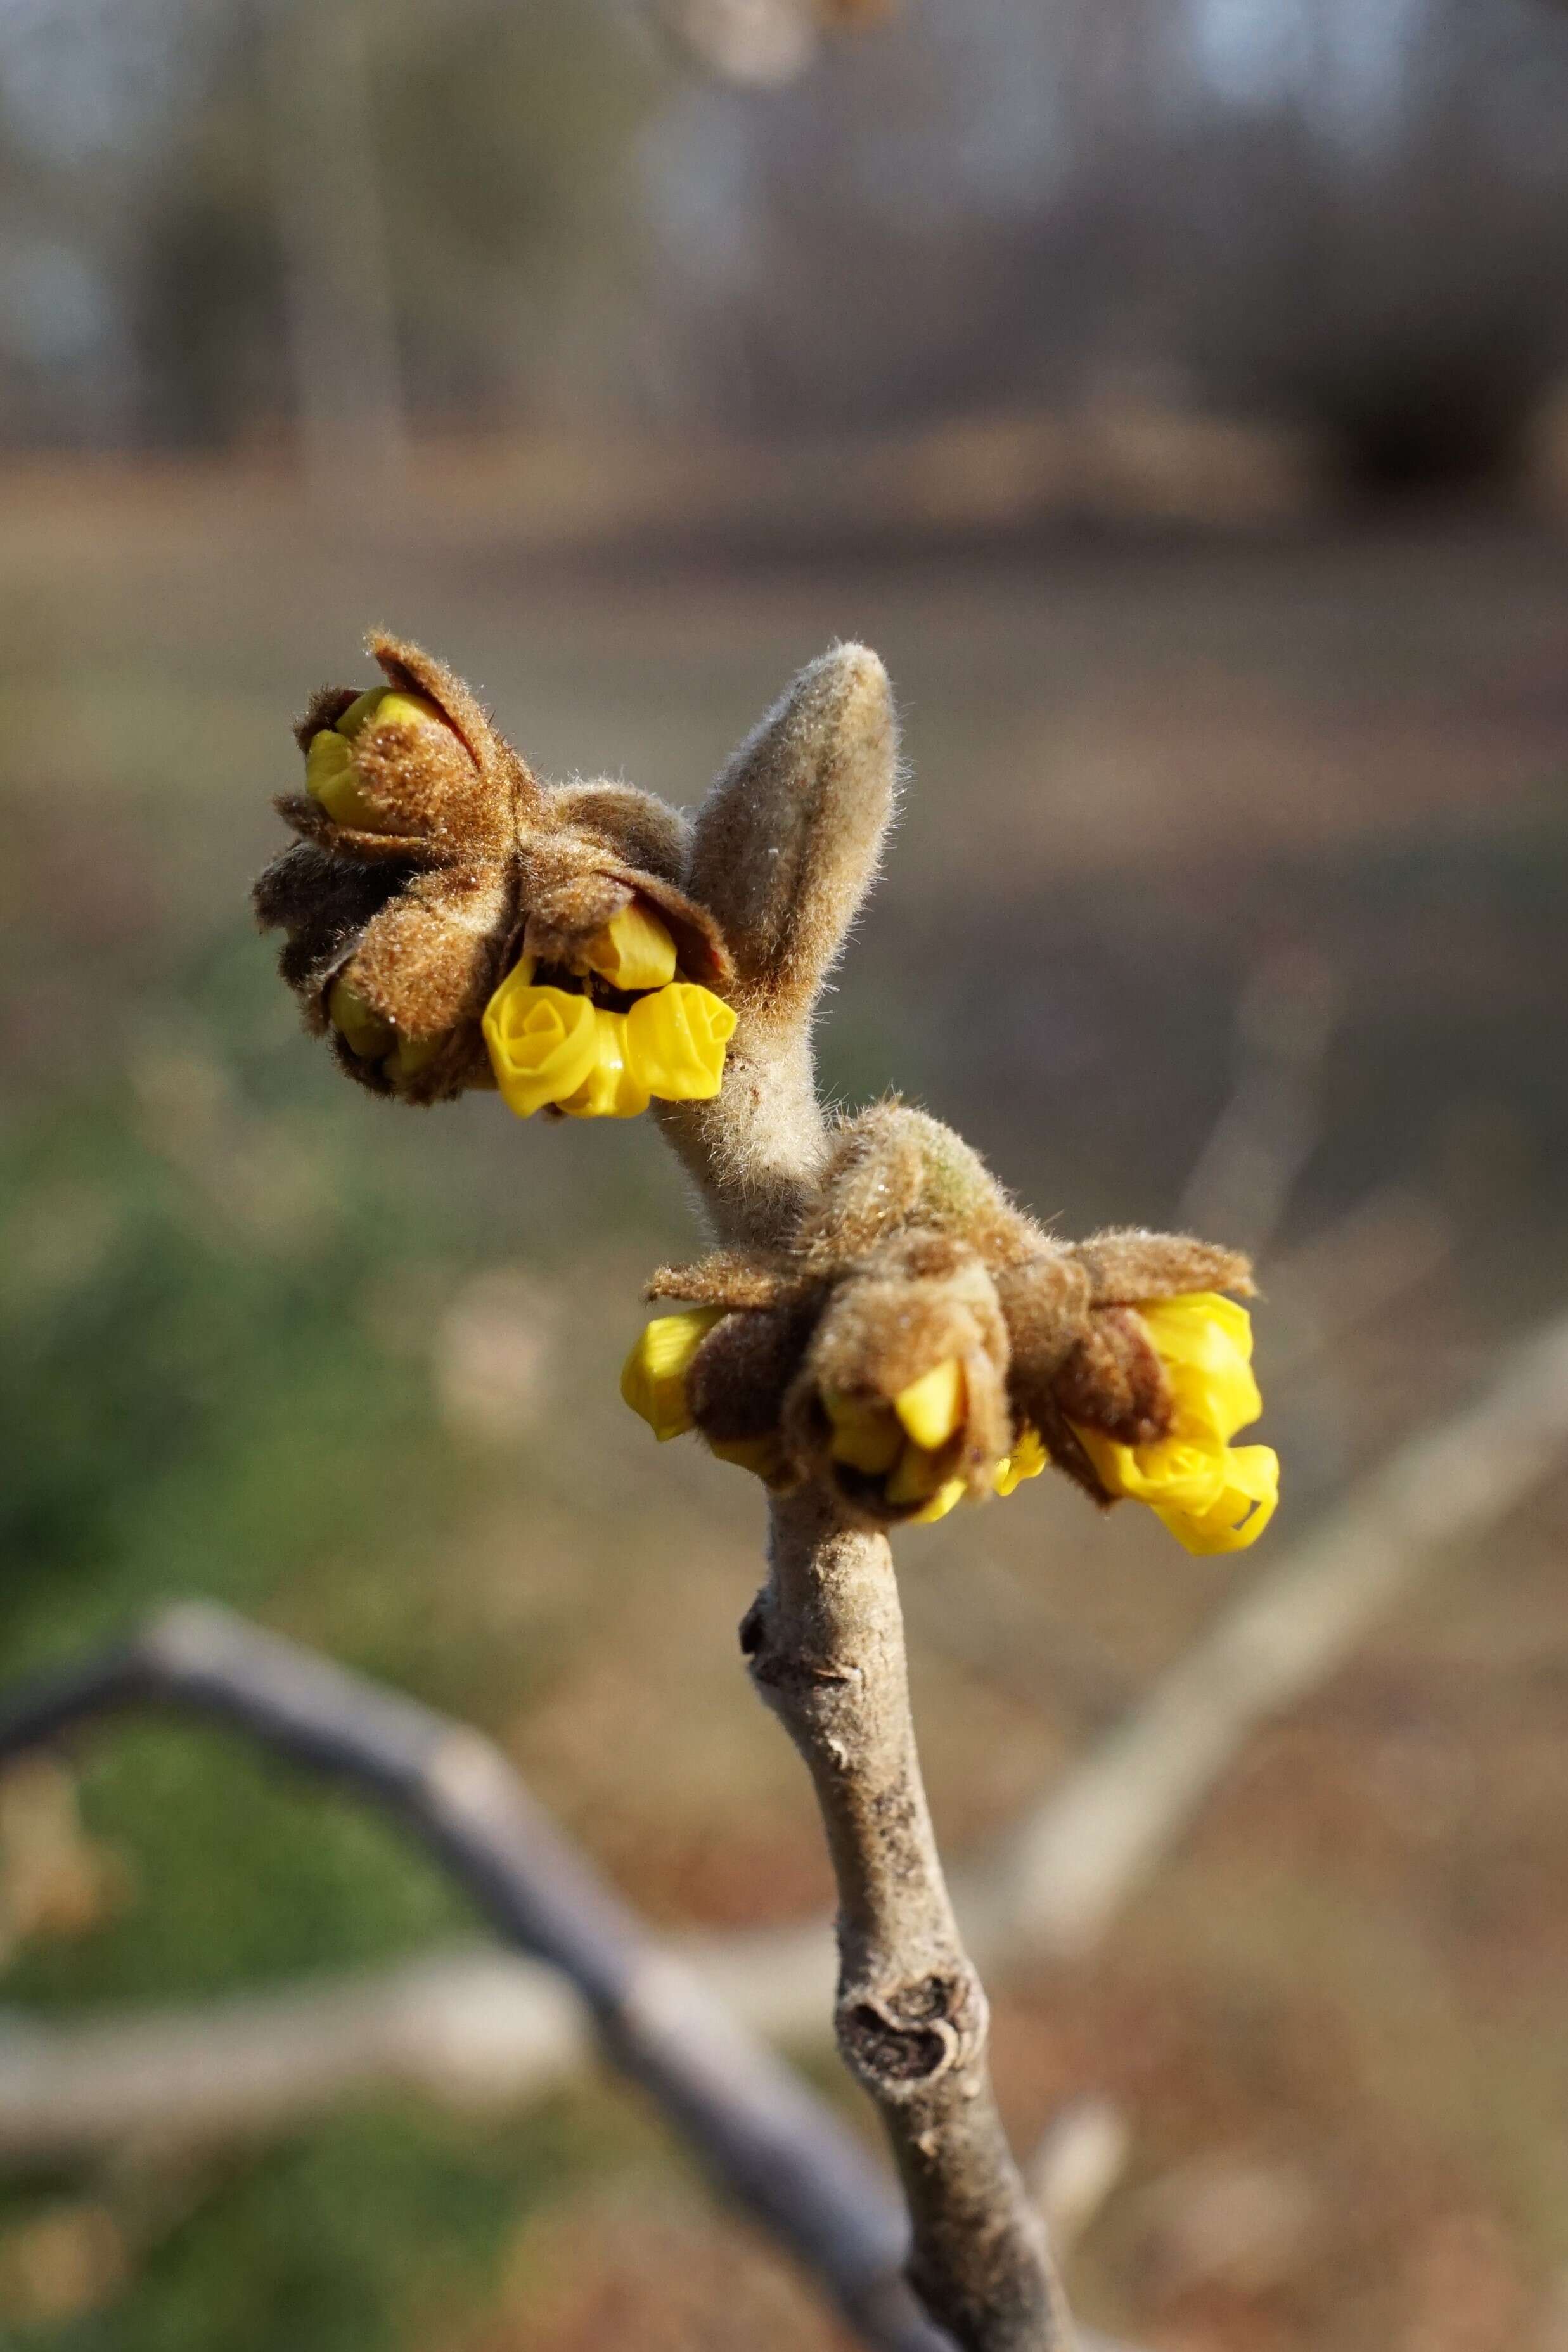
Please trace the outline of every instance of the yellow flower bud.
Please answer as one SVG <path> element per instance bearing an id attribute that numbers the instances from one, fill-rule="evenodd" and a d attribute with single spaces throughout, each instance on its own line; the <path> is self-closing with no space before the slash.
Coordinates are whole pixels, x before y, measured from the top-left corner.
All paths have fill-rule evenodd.
<path id="1" fill-rule="evenodd" d="M 345 709 L 335 723 L 335 730 L 341 738 L 352 739 L 357 735 L 380 707 L 391 689 L 384 685 L 367 690 L 357 697 Z"/>
<path id="2" fill-rule="evenodd" d="M 648 1322 L 626 1360 L 620 1378 L 623 1401 L 645 1420 L 661 1443 L 679 1435 L 694 1425 L 686 1400 L 685 1375 L 705 1335 L 722 1316 L 724 1309 L 709 1306 L 656 1318 Z"/>
<path id="3" fill-rule="evenodd" d="M 1022 1482 L 1038 1475 L 1048 1466 L 1049 1456 L 1037 1433 L 1026 1423 L 1019 1428 L 1012 1452 L 996 1465 L 994 1479 L 996 1493 L 1003 1497 L 1010 1496 Z"/>
<path id="4" fill-rule="evenodd" d="M 440 1051 L 446 1041 L 442 1035 L 426 1038 L 399 1037 L 384 1066 L 386 1074 L 393 1078 L 408 1078 L 416 1075 L 431 1062 Z"/>
<path id="5" fill-rule="evenodd" d="M 306 756 L 306 786 L 309 793 L 335 823 L 360 830 L 374 831 L 386 829 L 386 820 L 363 792 L 355 771 L 352 746 L 333 730 L 321 730 L 312 739 Z"/>
<path id="6" fill-rule="evenodd" d="M 673 1101 L 710 1099 L 721 1091 L 726 1048 L 737 1023 L 733 1010 L 708 990 L 691 982 L 673 982 L 638 999 L 626 1014 L 629 1066 L 648 1095 Z"/>
<path id="7" fill-rule="evenodd" d="M 596 1058 L 584 1084 L 569 1096 L 560 1097 L 560 1108 L 570 1116 L 586 1118 L 609 1117 L 626 1118 L 638 1115 L 647 1108 L 649 1097 L 627 1066 L 626 1015 L 595 1007 Z"/>
<path id="8" fill-rule="evenodd" d="M 903 1434 L 892 1408 L 879 1400 L 824 1389 L 821 1401 L 834 1430 L 828 1450 L 833 1460 L 868 1475 L 879 1475 L 892 1470 L 903 1449 Z"/>
<path id="9" fill-rule="evenodd" d="M 449 724 L 437 704 L 426 695 L 381 686 L 368 690 L 355 698 L 334 724 L 336 733 L 352 740 L 374 717 L 385 720 L 433 720 L 444 726 Z"/>
<path id="10" fill-rule="evenodd" d="M 341 977 L 333 982 L 327 998 L 327 1014 L 352 1051 L 361 1060 L 378 1061 L 398 1043 L 395 1027 Z"/>
<path id="11" fill-rule="evenodd" d="M 525 957 L 491 996 L 481 1024 L 500 1091 L 512 1111 L 524 1118 L 575 1094 L 588 1080 L 600 1053 L 595 1008 L 585 996 L 532 983 L 532 961 Z"/>
<path id="12" fill-rule="evenodd" d="M 947 1443 L 962 1424 L 965 1409 L 965 1386 L 963 1367 L 955 1358 L 941 1362 L 893 1398 L 894 1410 L 907 1434 L 921 1447 L 933 1452 Z"/>
<path id="13" fill-rule="evenodd" d="M 1263 1410 L 1250 1366 L 1253 1336 L 1247 1309 L 1216 1293 L 1198 1293 L 1141 1306 L 1139 1311 L 1165 1370 L 1173 1402 L 1169 1434 L 1151 1444 L 1130 1448 L 1089 1427 L 1078 1432 L 1109 1494 L 1146 1502 L 1188 1551 L 1206 1555 L 1244 1549 L 1258 1538 L 1273 1517 L 1279 1498 L 1279 1456 L 1268 1446 L 1232 1447 L 1228 1440 Z"/>
<path id="14" fill-rule="evenodd" d="M 642 901 L 634 899 L 588 942 L 583 956 L 587 966 L 617 988 L 629 992 L 655 991 L 674 980 L 677 963 L 675 943 L 665 923 Z"/>

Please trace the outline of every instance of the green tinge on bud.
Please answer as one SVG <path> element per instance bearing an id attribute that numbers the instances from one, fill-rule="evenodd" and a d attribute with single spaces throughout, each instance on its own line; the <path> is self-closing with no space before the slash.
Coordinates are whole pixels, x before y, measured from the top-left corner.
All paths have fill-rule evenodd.
<path id="1" fill-rule="evenodd" d="M 445 717 L 432 698 L 416 692 L 405 692 L 385 685 L 366 690 L 353 701 L 335 723 L 335 733 L 352 741 L 374 718 L 387 721 L 433 719 L 445 726 Z"/>
<path id="2" fill-rule="evenodd" d="M 355 766 L 354 741 L 372 720 L 447 724 L 444 715 L 428 697 L 384 686 L 367 690 L 353 701 L 332 728 L 321 730 L 312 737 L 306 756 L 306 791 L 336 824 L 361 831 L 384 832 L 392 828 L 386 816 L 364 791 Z"/>
<path id="3" fill-rule="evenodd" d="M 377 1062 L 399 1045 L 395 1028 L 342 978 L 334 982 L 326 1001 L 329 1018 L 357 1059 Z"/>
<path id="4" fill-rule="evenodd" d="M 394 1079 L 413 1077 L 428 1066 L 437 1056 L 446 1041 L 442 1035 L 426 1038 L 399 1037 L 384 1066 L 387 1076 Z"/>
<path id="5" fill-rule="evenodd" d="M 311 740 L 306 759 L 306 785 L 308 793 L 336 824 L 363 831 L 385 830 L 386 820 L 363 793 L 353 765 L 353 746 L 334 730 L 321 730 Z"/>

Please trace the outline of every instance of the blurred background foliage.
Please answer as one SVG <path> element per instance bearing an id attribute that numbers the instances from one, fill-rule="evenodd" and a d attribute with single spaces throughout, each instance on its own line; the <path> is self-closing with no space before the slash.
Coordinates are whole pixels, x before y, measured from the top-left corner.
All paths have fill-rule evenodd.
<path id="1" fill-rule="evenodd" d="M 7 197 L 0 288 L 5 425 L 26 441 L 229 446 L 287 436 L 306 358 L 288 325 L 294 214 L 307 183 L 329 207 L 343 150 L 364 143 L 377 194 L 356 260 L 386 278 L 395 311 L 398 398 L 420 426 L 570 416 L 793 431 L 1089 396 L 1109 378 L 1152 371 L 1223 409 L 1310 425 L 1360 482 L 1492 471 L 1518 458 L 1522 430 L 1562 362 L 1568 266 L 1563 27 L 1542 0 L 1060 0 L 907 9 L 783 90 L 695 83 L 637 5 L 392 0 L 360 17 L 353 0 L 307 9 L 284 0 L 12 0 L 0 23 L 0 168 Z"/>
<path id="2" fill-rule="evenodd" d="M 799 1918 L 826 1896 L 811 1804 L 734 1659 L 761 1526 L 755 1488 L 683 1446 L 653 1451 L 615 1398 L 645 1272 L 690 1242 L 681 1186 L 648 1127 L 519 1131 L 491 1098 L 414 1119 L 344 1088 L 303 1039 L 245 906 L 292 772 L 286 717 L 382 617 L 447 652 L 547 772 L 626 773 L 687 803 L 795 667 L 839 633 L 876 643 L 903 692 L 916 786 L 822 1038 L 826 1083 L 848 1101 L 896 1084 L 965 1128 L 1024 1197 L 1065 1224 L 1172 1220 L 1249 1050 L 1329 1008 L 1260 1346 L 1290 1536 L 1361 1467 L 1462 1396 L 1516 1328 L 1562 1303 L 1568 1258 L 1562 375 L 1568 316 L 1568 16 L 1526 0 L 906 0 L 770 88 L 706 78 L 641 8 L 563 0 L 7 0 L 0 9 L 0 1655 L 8 1676 L 66 1655 L 170 1595 L 209 1593 L 484 1726 L 652 1919 L 721 1926 Z M 1069 2095 L 1106 2090 L 1131 2119 L 1131 2167 L 1077 2258 L 1085 2308 L 1172 2352 L 1562 2352 L 1568 2300 L 1562 1486 L 1265 1737 L 1101 1957 L 995 1987 L 1003 2089 L 1021 2143 Z M 256 2147 L 145 2147 L 9 2179 L 0 2209 L 0 2346 L 98 2352 L 552 2352 L 836 2344 L 804 2290 L 721 2214 L 637 2106 L 594 2083 L 521 2116 L 382 2095 Z M 99 1733 L 52 1772 L 0 1784 L 0 2030 L 372 1964 L 476 1932 L 459 1903 L 388 1829 L 212 1736 L 163 1724 Z M 1245 1577 L 1039 1487 L 907 1541 L 916 1692 L 942 1833 L 954 1853 L 1000 1822 L 1129 1705 Z M 1428 1268 L 1388 1312 L 1347 1312 L 1348 1217 L 1393 1195 L 1427 1237 Z"/>

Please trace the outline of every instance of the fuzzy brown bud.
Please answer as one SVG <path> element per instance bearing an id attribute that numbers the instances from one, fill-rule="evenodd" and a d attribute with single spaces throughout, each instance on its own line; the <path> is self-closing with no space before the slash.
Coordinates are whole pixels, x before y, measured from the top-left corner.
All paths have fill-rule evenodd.
<path id="1" fill-rule="evenodd" d="M 369 641 L 386 683 L 367 692 L 325 688 L 312 700 L 295 730 L 306 761 L 306 789 L 277 803 L 298 838 L 263 874 L 254 896 L 259 921 L 287 933 L 279 969 L 301 1000 L 308 1027 L 331 1038 L 341 1067 L 374 1091 L 427 1104 L 494 1081 L 480 1020 L 500 981 L 526 951 L 542 964 L 584 972 L 606 929 L 634 905 L 652 908 L 668 929 L 686 978 L 721 991 L 733 976 L 719 926 L 679 886 L 689 847 L 686 821 L 651 795 L 615 782 L 546 785 L 496 730 L 467 686 L 416 646 L 378 634 Z"/>

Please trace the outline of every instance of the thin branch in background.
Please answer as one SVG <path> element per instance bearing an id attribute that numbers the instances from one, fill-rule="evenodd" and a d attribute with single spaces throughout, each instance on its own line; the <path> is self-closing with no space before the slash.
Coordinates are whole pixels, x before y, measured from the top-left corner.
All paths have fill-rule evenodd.
<path id="1" fill-rule="evenodd" d="M 1306 950 L 1289 950 L 1269 959 L 1251 974 L 1238 1002 L 1236 1029 L 1236 1067 L 1231 1096 L 1190 1176 L 1182 1197 L 1178 1221 L 1191 1231 L 1215 1233 L 1258 1259 L 1266 1254 L 1283 1220 L 1292 1189 L 1320 1132 L 1319 1096 L 1324 1066 L 1343 1007 L 1339 979 L 1321 959 Z"/>
<path id="2" fill-rule="evenodd" d="M 1458 1240 L 1453 1222 L 1430 1199 L 1405 1185 L 1378 1186 L 1334 1222 L 1268 1264 L 1266 1284 L 1269 1306 L 1268 1387 L 1272 1398 L 1280 1387 L 1325 1356 L 1338 1342 L 1429 1281 L 1451 1258 Z"/>
<path id="3" fill-rule="evenodd" d="M 333 2110 L 349 2093 L 373 2085 L 395 2084 L 457 2108 L 521 2107 L 582 2072 L 595 2054 L 591 2023 L 581 2000 L 559 1974 L 537 1962 L 482 1948 L 427 1954 L 412 1961 L 205 2004 L 142 2011 L 129 2020 L 116 2013 L 69 2025 L 24 2023 L 12 2011 L 0 2025 L 0 2168 L 119 2155 L 142 2144 L 182 2151 L 256 2143 Z"/>
<path id="4" fill-rule="evenodd" d="M 0 1759 L 31 1751 L 80 1722 L 152 1702 L 233 1723 L 286 1759 L 346 1783 L 403 1820 L 511 1941 L 558 1969 L 576 1990 L 613 2063 L 645 2087 L 724 2188 L 819 2281 L 865 2342 L 887 2352 L 939 2352 L 944 2339 L 921 2313 L 900 2273 L 908 2233 L 898 2202 L 853 2135 L 671 1953 L 660 1948 L 549 1822 L 498 1749 L 477 1734 L 210 1606 L 174 1609 L 136 1640 L 15 1697 L 0 1720 Z"/>
<path id="5" fill-rule="evenodd" d="M 1052 2119 L 1025 2168 L 1026 2182 L 1045 2214 L 1056 2245 L 1068 2251 L 1082 2237 L 1125 2172 L 1132 2152 L 1131 2128 L 1123 2111 L 1107 2097 L 1093 2095 L 1071 2101 Z"/>
<path id="6" fill-rule="evenodd" d="M 468 2107 L 542 2094 L 582 2070 L 595 2043 L 646 2091 L 728 2192 L 801 2263 L 873 2352 L 951 2352 L 950 2340 L 920 2311 L 901 2273 L 908 2223 L 889 2184 L 840 2120 L 731 2012 L 691 1959 L 653 1938 L 552 1825 L 501 1754 L 477 1733 L 215 1607 L 192 1603 L 165 1612 L 134 1639 L 11 1696 L 0 1712 L 0 1762 L 33 1753 L 93 1719 L 153 1705 L 230 1723 L 288 1760 L 342 1780 L 405 1822 L 530 1959 L 478 1950 L 426 1958 L 342 1981 L 107 2024 L 0 2031 L 0 2164 L 237 2137 L 321 2112 L 355 2084 L 393 2080 Z M 1121 2352 L 1107 2337 L 1080 2330 L 1081 2352 Z M 750 1952 L 731 1955 L 734 1982 L 751 1986 Z M 821 1984 L 811 1985 L 810 2021 L 819 2029 L 826 2013 Z"/>

